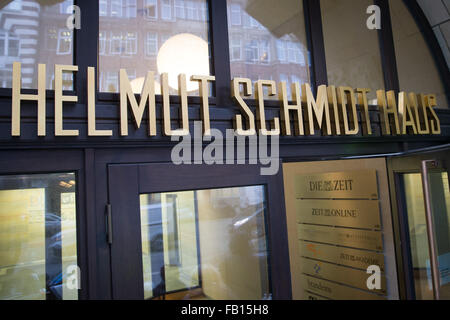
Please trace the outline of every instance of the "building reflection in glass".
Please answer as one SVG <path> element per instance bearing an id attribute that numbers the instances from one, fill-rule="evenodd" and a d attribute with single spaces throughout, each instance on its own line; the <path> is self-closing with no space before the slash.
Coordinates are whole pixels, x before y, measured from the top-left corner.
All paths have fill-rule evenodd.
<path id="1" fill-rule="evenodd" d="M 53 89 L 54 75 L 53 64 L 73 64 L 73 32 L 66 25 L 66 21 L 69 15 L 67 12 L 73 4 L 72 0 L 59 1 L 33 0 L 12 0 L 0 2 L 0 88 L 12 88 L 12 66 L 15 61 L 22 63 L 22 88 L 37 89 L 37 70 L 39 62 L 47 65 L 46 84 L 46 89 Z M 69 73 L 63 73 L 63 89 L 72 90 L 73 75 Z"/>
<path id="2" fill-rule="evenodd" d="M 206 0 L 100 0 L 99 61 L 99 88 L 101 92 L 119 92 L 119 69 L 125 69 L 132 84 L 134 93 L 140 93 L 144 79 L 148 71 L 155 71 L 156 93 L 160 95 L 160 73 L 169 72 L 170 94 L 176 94 L 178 89 L 177 78 L 179 73 L 185 73 L 188 79 L 191 74 L 210 75 L 210 56 L 208 26 L 208 9 Z M 187 87 L 189 95 L 198 95 L 198 83 L 189 81 Z M 166 53 L 159 55 L 159 51 L 168 46 Z"/>
<path id="3" fill-rule="evenodd" d="M 310 81 L 309 72 L 309 53 L 307 49 L 303 7 L 301 1 L 278 1 L 274 7 L 274 1 L 262 0 L 227 0 L 228 18 L 229 49 L 230 55 L 231 77 L 242 77 L 249 78 L 253 81 L 261 79 L 269 79 L 277 81 L 285 81 L 287 85 L 288 95 L 291 96 L 291 84 L 295 82 L 304 83 Z"/>

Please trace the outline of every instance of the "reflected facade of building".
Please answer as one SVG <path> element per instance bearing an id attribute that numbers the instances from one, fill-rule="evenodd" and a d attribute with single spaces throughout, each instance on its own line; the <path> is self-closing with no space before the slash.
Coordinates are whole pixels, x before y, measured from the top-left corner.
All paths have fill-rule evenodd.
<path id="1" fill-rule="evenodd" d="M 288 94 L 291 95 L 291 84 L 295 82 L 300 83 L 309 82 L 310 76 L 309 72 L 310 60 L 306 44 L 305 27 L 303 21 L 303 7 L 301 2 L 282 2 L 278 4 L 280 8 L 278 16 L 273 16 L 270 7 L 274 4 L 269 1 L 227 0 L 230 65 L 231 77 L 239 77 L 250 78 L 253 82 L 261 79 L 278 81 L 283 81 L 287 83 Z"/>
<path id="2" fill-rule="evenodd" d="M 192 0 L 188 1 L 180 0 L 103 0 L 98 3 L 100 7 L 99 53 L 99 92 L 118 92 L 119 84 L 119 75 L 118 70 L 122 68 L 126 70 L 130 80 L 141 78 L 146 76 L 147 71 L 154 71 L 156 81 L 160 81 L 160 72 L 157 65 L 157 59 L 159 50 L 165 42 L 173 36 L 186 33 L 197 36 L 207 42 L 209 38 L 208 31 L 208 16 L 207 3 L 202 0 Z M 133 88 L 136 93 L 140 93 L 140 86 Z M 176 78 L 178 74 L 169 74 L 169 78 Z M 171 89 L 171 93 L 176 94 L 176 87 Z M 181 56 L 183 49 L 179 48 Z"/>
<path id="3" fill-rule="evenodd" d="M 12 65 L 14 61 L 22 62 L 22 82 L 23 88 L 37 88 L 37 63 L 47 64 L 46 89 L 52 89 L 54 80 L 53 69 L 53 64 L 72 64 L 73 58 L 73 32 L 66 27 L 66 22 L 68 15 L 67 10 L 72 4 L 72 0 L 55 3 L 51 1 L 48 5 L 32 0 L 12 1 L 0 10 L 0 88 L 12 88 Z M 64 89 L 72 90 L 72 74 L 63 74 Z"/>

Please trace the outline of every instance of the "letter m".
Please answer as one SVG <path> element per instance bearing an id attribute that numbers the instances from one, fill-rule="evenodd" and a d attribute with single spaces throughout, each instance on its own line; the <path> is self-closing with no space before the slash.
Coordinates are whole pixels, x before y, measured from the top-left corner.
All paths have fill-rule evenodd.
<path id="1" fill-rule="evenodd" d="M 302 84 L 302 102 L 307 105 L 307 109 L 309 124 L 309 134 L 314 136 L 314 115 L 317 122 L 319 129 L 322 129 L 324 119 L 326 120 L 327 134 L 331 136 L 331 131 L 330 116 L 327 93 L 327 87 L 324 85 L 319 86 L 317 89 L 317 98 L 315 101 L 310 85 L 306 83 L 307 84 Z"/>
<path id="2" fill-rule="evenodd" d="M 149 136 L 156 136 L 156 117 L 154 72 L 148 72 L 141 92 L 141 96 L 139 104 L 138 104 L 130 83 L 125 69 L 120 69 L 120 109 L 121 135 L 123 136 L 128 135 L 128 101 L 130 101 L 130 105 L 135 125 L 138 130 L 141 124 L 146 105 L 148 100 L 149 112 Z"/>

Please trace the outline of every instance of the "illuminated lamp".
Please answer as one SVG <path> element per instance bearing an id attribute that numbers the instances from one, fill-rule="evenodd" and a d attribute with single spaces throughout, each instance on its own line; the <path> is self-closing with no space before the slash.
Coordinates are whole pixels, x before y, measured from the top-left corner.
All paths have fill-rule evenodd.
<path id="1" fill-rule="evenodd" d="M 190 92 L 198 90 L 198 82 L 188 81 L 192 75 L 209 75 L 210 73 L 208 43 L 203 39 L 190 33 L 182 33 L 171 37 L 160 47 L 157 57 L 157 67 L 159 74 L 168 73 L 169 75 L 168 83 L 171 88 L 178 90 L 178 75 L 182 73 L 186 74 L 187 84 L 187 91 Z"/>

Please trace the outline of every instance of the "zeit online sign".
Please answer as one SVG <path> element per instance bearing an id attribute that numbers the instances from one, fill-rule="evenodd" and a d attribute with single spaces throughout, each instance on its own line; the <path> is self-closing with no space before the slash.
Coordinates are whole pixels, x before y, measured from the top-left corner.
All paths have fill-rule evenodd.
<path id="1" fill-rule="evenodd" d="M 240 108 L 241 113 L 234 116 L 234 128 L 237 135 L 251 136 L 258 132 L 262 135 L 278 135 L 295 136 L 314 135 L 316 129 L 320 129 L 324 135 L 357 135 L 361 131 L 363 135 L 373 135 L 369 114 L 367 94 L 371 90 L 364 88 L 354 89 L 350 87 L 319 86 L 315 98 L 309 84 L 302 84 L 301 96 L 299 83 L 292 84 L 293 101 L 289 102 L 285 82 L 277 83 L 271 80 L 257 80 L 254 87 L 257 103 L 256 116 L 243 99 L 252 96 L 253 89 L 251 80 L 246 78 L 233 78 L 231 85 L 231 96 Z M 395 91 L 376 90 L 382 135 L 431 134 L 441 134 L 440 122 L 433 108 L 436 104 L 436 96 L 432 94 L 420 94 L 400 92 L 397 99 Z M 148 106 L 148 136 L 156 136 L 156 109 L 154 72 L 148 72 L 141 92 L 139 104 L 133 92 L 125 69 L 119 70 L 120 95 L 120 136 L 128 136 L 129 111 L 136 127 L 140 128 L 145 112 Z M 37 136 L 46 136 L 46 91 L 45 84 L 46 64 L 38 64 L 38 85 L 37 94 L 21 94 L 21 64 L 14 61 L 13 68 L 11 136 L 20 136 L 21 102 L 25 100 L 37 101 Z M 189 135 L 189 126 L 186 81 L 186 75 L 182 74 L 178 76 L 180 103 L 180 120 L 178 129 L 172 129 L 169 96 L 168 73 L 162 73 L 161 78 L 163 117 L 162 134 L 168 136 L 180 136 Z M 64 95 L 62 85 L 62 73 L 79 71 L 77 65 L 54 65 L 54 92 L 55 136 L 79 136 L 79 130 L 63 129 L 63 102 L 77 102 L 77 96 Z M 95 68 L 87 67 L 87 110 L 88 136 L 113 136 L 112 130 L 100 130 L 96 128 L 95 95 Z M 193 75 L 189 80 L 198 82 L 201 101 L 201 113 L 204 135 L 211 135 L 208 94 L 208 85 L 215 80 L 215 76 L 201 76 Z M 280 104 L 280 118 L 274 117 L 268 129 L 264 107 L 264 88 L 268 89 L 268 96 L 278 96 Z M 361 129 L 358 120 L 358 106 L 361 119 Z M 294 131 L 291 130 L 291 119 L 294 123 Z"/>

